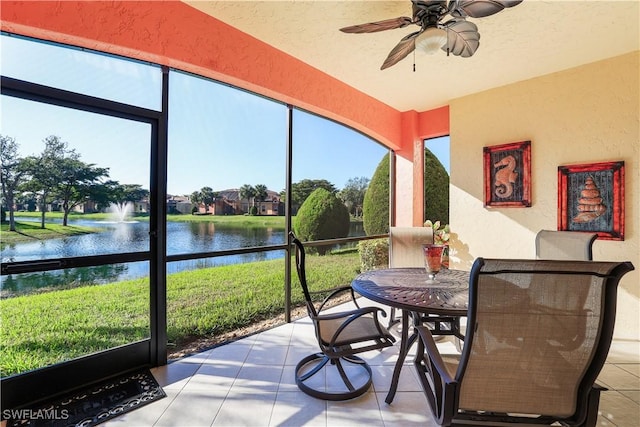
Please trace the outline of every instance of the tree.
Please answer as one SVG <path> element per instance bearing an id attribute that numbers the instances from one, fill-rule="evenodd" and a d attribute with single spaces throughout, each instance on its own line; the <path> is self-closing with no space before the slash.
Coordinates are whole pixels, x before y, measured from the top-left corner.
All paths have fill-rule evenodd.
<path id="1" fill-rule="evenodd" d="M 353 216 L 356 217 L 361 216 L 364 196 L 369 184 L 369 179 L 365 177 L 358 177 L 349 179 L 342 190 L 338 193 L 338 197 L 344 202 L 346 206 L 350 208 Z"/>
<path id="2" fill-rule="evenodd" d="M 194 191 L 189 197 L 190 202 L 195 205 L 195 211 L 192 210 L 192 213 L 197 212 L 200 204 L 202 201 L 202 196 L 200 192 L 198 191 Z"/>
<path id="3" fill-rule="evenodd" d="M 16 206 L 29 212 L 35 212 L 37 205 L 37 200 L 34 194 L 22 191 L 18 192 L 20 193 L 15 194 L 15 202 Z M 24 185 L 20 185 L 20 189 L 22 189 Z M 27 174 L 27 179 L 29 179 L 28 176 Z"/>
<path id="4" fill-rule="evenodd" d="M 208 212 L 208 207 L 212 205 L 217 197 L 217 193 L 213 191 L 214 190 L 210 187 L 203 187 L 200 191 L 201 198 L 202 202 L 205 206 L 205 212 Z"/>
<path id="5" fill-rule="evenodd" d="M 55 190 L 55 194 L 62 201 L 63 215 L 63 226 L 68 226 L 68 216 L 72 209 L 81 204 L 91 199 L 94 192 L 99 194 L 101 189 L 95 188 L 102 185 L 101 179 L 109 177 L 108 168 L 104 168 L 96 167 L 95 164 L 89 164 L 79 161 L 79 155 L 64 158 L 59 161 L 60 175 L 58 185 Z"/>
<path id="6" fill-rule="evenodd" d="M 385 234 L 389 231 L 389 157 L 387 153 L 382 159 L 375 171 L 365 195 L 363 206 L 363 225 L 366 235 Z M 449 176 L 440 162 L 429 150 L 425 148 L 424 186 L 425 190 L 424 198 L 426 220 L 439 221 L 443 224 L 448 224 L 449 218 Z"/>
<path id="7" fill-rule="evenodd" d="M 256 199 L 260 202 L 264 202 L 268 195 L 268 193 L 266 185 L 260 184 L 259 184 L 254 187 L 255 192 L 254 199 L 255 200 Z M 259 215 L 259 210 L 257 210 L 257 211 Z"/>
<path id="8" fill-rule="evenodd" d="M 424 204 L 425 220 L 438 221 L 443 224 L 449 224 L 449 176 L 444 167 L 434 154 L 429 150 L 425 148 L 424 153 Z"/>
<path id="9" fill-rule="evenodd" d="M 23 189 L 36 195 L 41 213 L 41 228 L 45 228 L 45 214 L 47 209 L 47 205 L 50 203 L 59 182 L 61 162 L 65 157 L 70 158 L 77 158 L 80 156 L 73 150 L 68 150 L 67 143 L 63 141 L 58 136 L 52 135 L 43 140 L 45 147 L 42 153 L 38 156 L 30 156 L 25 159 L 25 166 L 31 176 L 31 180 L 24 185 Z"/>
<path id="10" fill-rule="evenodd" d="M 208 207 L 212 205 L 215 201 L 215 200 L 219 195 L 219 193 L 214 191 L 211 187 L 202 187 L 199 191 L 195 191 L 189 195 L 189 200 L 195 205 L 196 205 L 195 209 L 192 209 L 192 213 L 196 212 L 201 204 L 203 204 L 205 208 L 205 213 L 208 212 Z"/>
<path id="11" fill-rule="evenodd" d="M 316 180 L 304 179 L 296 183 L 292 183 L 291 188 L 291 192 L 292 196 L 291 205 L 294 211 L 302 205 L 312 192 L 319 188 L 323 188 L 333 194 L 337 192 L 335 186 L 325 179 Z M 285 194 L 281 194 L 283 200 L 286 200 Z"/>
<path id="12" fill-rule="evenodd" d="M 256 191 L 254 187 L 250 185 L 246 184 L 244 184 L 239 190 L 239 195 L 241 199 L 245 199 L 249 201 L 253 201 L 256 193 Z"/>
<path id="13" fill-rule="evenodd" d="M 0 176 L 3 201 L 9 212 L 9 231 L 15 231 L 14 207 L 16 194 L 20 186 L 26 179 L 26 171 L 24 159 L 19 157 L 18 148 L 19 146 L 14 139 L 8 136 L 0 135 Z"/>
<path id="14" fill-rule="evenodd" d="M 118 203 L 124 198 L 122 198 L 125 191 L 124 186 L 120 185 L 117 181 L 107 180 L 100 185 L 93 187 L 91 194 L 91 199 L 95 204 L 95 208 L 99 211 L 108 208 L 113 203 Z"/>
<path id="15" fill-rule="evenodd" d="M 333 193 L 323 188 L 318 188 L 312 192 L 299 209 L 294 224 L 294 229 L 298 238 L 305 241 L 318 240 L 347 237 L 349 233 L 350 220 L 348 210 L 342 201 Z M 317 247 L 319 254 L 324 255 L 331 247 L 331 245 Z"/>
<path id="16" fill-rule="evenodd" d="M 378 165 L 370 182 L 364 197 L 363 206 L 363 227 L 367 235 L 386 234 L 389 230 L 389 154 L 386 154 Z"/>
<path id="17" fill-rule="evenodd" d="M 118 202 L 130 202 L 134 203 L 148 198 L 150 193 L 139 184 L 118 184 L 116 188 L 115 201 Z"/>

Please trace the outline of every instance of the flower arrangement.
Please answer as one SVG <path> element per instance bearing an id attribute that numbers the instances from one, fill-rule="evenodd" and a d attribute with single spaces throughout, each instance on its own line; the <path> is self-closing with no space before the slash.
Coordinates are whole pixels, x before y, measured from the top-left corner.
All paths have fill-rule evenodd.
<path id="1" fill-rule="evenodd" d="M 425 227 L 431 227 L 433 230 L 433 235 L 434 243 L 440 245 L 444 245 L 444 248 L 442 258 L 442 266 L 445 268 L 449 268 L 449 247 L 448 245 L 450 237 L 450 229 L 448 224 L 441 226 L 441 221 L 432 222 L 431 220 L 427 220 L 424 224 Z"/>
<path id="2" fill-rule="evenodd" d="M 448 245 L 449 240 L 450 236 L 450 229 L 448 224 L 442 226 L 440 221 L 431 222 L 431 220 L 427 220 L 424 224 L 425 227 L 431 227 L 433 230 L 434 242 L 435 244 Z"/>

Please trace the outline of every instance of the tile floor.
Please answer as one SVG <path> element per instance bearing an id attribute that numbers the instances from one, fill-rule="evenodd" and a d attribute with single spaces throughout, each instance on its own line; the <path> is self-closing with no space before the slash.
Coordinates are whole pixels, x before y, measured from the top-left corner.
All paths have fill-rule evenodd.
<path id="1" fill-rule="evenodd" d="M 397 394 L 391 406 L 384 402 L 398 351 L 396 346 L 363 355 L 373 369 L 373 387 L 364 395 L 351 401 L 329 402 L 315 399 L 304 394 L 296 386 L 293 373 L 296 364 L 302 357 L 317 351 L 312 324 L 305 318 L 168 364 L 151 371 L 165 390 L 167 397 L 107 422 L 105 426 L 169 426 L 173 427 L 220 426 L 238 427 L 243 426 L 369 426 L 436 426 L 412 365 L 412 356 L 408 357 L 402 370 Z M 640 427 L 640 341 L 627 342 L 615 341 L 612 345 L 608 361 L 601 374 L 598 382 L 609 389 L 601 396 L 599 426 Z M 456 351 L 453 342 L 444 340 L 438 344 L 442 351 Z"/>

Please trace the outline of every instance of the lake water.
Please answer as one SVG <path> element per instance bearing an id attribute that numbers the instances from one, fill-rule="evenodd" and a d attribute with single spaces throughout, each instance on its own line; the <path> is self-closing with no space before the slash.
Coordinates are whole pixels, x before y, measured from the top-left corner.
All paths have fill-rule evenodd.
<path id="1" fill-rule="evenodd" d="M 149 225 L 147 221 L 112 222 L 104 221 L 70 220 L 69 225 L 104 228 L 104 232 L 81 235 L 6 246 L 2 248 L 2 263 L 32 260 L 41 260 L 85 256 L 147 251 L 149 247 Z M 260 228 L 251 228 L 216 226 L 210 222 L 167 222 L 167 255 L 187 254 L 283 244 L 286 240 L 284 229 L 268 227 Z M 28 293 L 38 289 L 92 283 L 103 283 L 148 276 L 149 272 L 149 262 L 132 263 L 93 267 L 69 269 L 58 271 L 16 274 L 1 277 L 0 288 L 3 294 Z M 245 262 L 259 261 L 284 257 L 284 250 L 263 252 L 194 260 L 172 262 L 167 264 L 167 273 Z M 361 223 L 352 224 L 350 236 L 364 235 Z M 23 217 L 18 220 L 39 222 L 39 218 L 31 218 Z M 47 219 L 47 222 L 62 222 L 54 220 Z"/>

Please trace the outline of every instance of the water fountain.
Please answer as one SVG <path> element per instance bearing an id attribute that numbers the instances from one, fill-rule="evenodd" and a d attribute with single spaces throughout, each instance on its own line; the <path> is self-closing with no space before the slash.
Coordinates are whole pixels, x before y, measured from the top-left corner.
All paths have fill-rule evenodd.
<path id="1" fill-rule="evenodd" d="M 110 222 L 123 223 L 131 223 L 138 222 L 130 220 L 133 210 L 133 204 L 130 202 L 123 203 L 112 203 L 107 210 L 109 214 Z"/>

